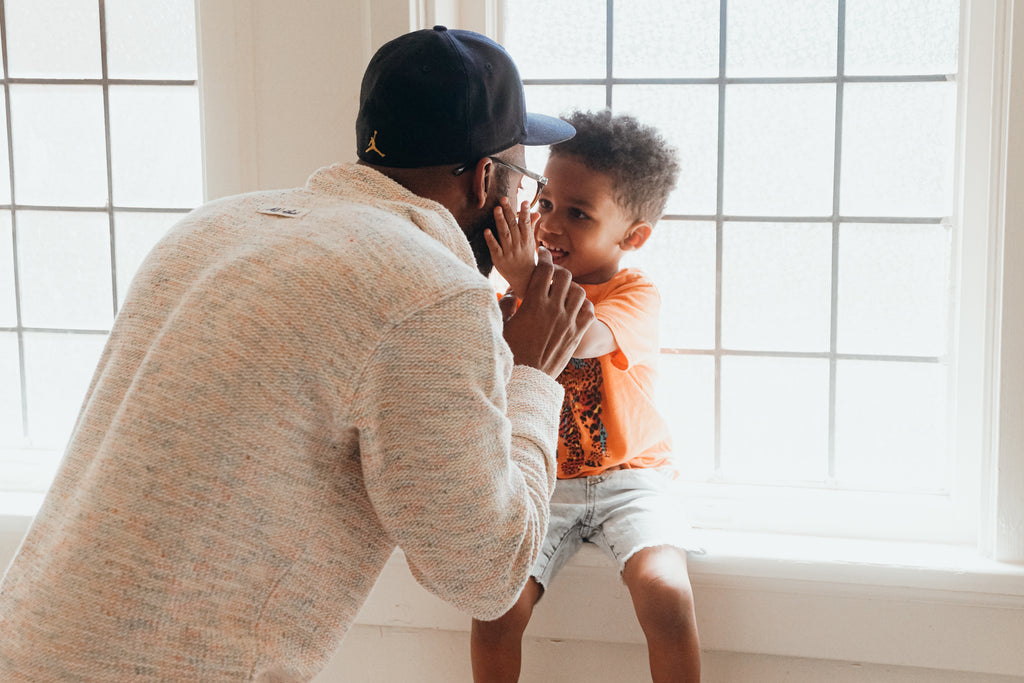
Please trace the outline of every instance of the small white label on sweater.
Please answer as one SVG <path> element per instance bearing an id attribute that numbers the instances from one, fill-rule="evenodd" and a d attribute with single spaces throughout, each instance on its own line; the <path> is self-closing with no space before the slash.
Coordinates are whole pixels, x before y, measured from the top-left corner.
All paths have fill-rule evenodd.
<path id="1" fill-rule="evenodd" d="M 258 213 L 289 218 L 297 218 L 305 215 L 309 213 L 310 209 L 304 209 L 276 206 L 261 206 L 257 209 Z"/>

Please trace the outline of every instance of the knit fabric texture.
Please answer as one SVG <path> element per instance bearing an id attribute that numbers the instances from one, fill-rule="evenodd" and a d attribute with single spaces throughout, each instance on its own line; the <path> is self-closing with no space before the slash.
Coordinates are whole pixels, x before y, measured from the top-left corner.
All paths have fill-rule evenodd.
<path id="1" fill-rule="evenodd" d="M 543 372 L 513 364 L 491 286 L 477 271 L 468 242 L 449 212 L 364 166 L 336 165 L 316 171 L 304 188 L 242 195 L 206 204 L 173 227 L 147 258 L 131 286 L 98 365 L 57 477 L 0 587 L 0 681 L 303 681 L 315 676 L 339 644 L 396 545 L 402 548 L 418 581 L 436 595 L 476 618 L 493 619 L 505 612 L 518 596 L 543 541 L 552 487 L 561 387 Z"/>

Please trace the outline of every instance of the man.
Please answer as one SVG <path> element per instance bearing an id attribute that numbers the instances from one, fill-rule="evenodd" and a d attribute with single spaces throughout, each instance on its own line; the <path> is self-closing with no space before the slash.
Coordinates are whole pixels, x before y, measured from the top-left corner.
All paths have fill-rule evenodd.
<path id="1" fill-rule="evenodd" d="M 555 380 L 593 315 L 581 292 L 545 253 L 519 309 L 505 321 L 473 254 L 503 197 L 515 191 L 523 144 L 547 144 L 572 136 L 569 124 L 525 112 L 519 74 L 505 51 L 481 35 L 438 27 L 405 35 L 382 47 L 365 71 L 357 127 L 358 163 L 317 170 L 303 189 L 249 194 L 213 202 L 188 215 L 156 246 L 136 276 L 98 366 L 58 475 L 0 589 L 0 681 L 298 681 L 311 679 L 336 648 L 396 545 L 403 549 L 418 580 L 432 592 L 478 618 L 495 618 L 509 608 L 521 589 L 544 537 L 562 392 Z"/>

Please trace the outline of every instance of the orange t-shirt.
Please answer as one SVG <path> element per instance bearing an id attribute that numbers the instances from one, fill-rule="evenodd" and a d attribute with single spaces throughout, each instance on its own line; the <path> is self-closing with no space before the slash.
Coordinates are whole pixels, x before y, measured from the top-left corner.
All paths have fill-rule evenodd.
<path id="1" fill-rule="evenodd" d="M 612 468 L 645 468 L 662 466 L 670 462 L 671 442 L 668 426 L 655 408 L 654 387 L 657 375 L 656 366 L 659 352 L 658 323 L 660 296 L 652 281 L 640 270 L 624 268 L 606 283 L 582 286 L 594 306 L 596 318 L 610 327 L 618 346 L 618 350 L 598 358 L 580 359 L 573 358 L 557 380 L 566 389 L 559 428 L 558 477 L 563 479 L 595 475 Z"/>

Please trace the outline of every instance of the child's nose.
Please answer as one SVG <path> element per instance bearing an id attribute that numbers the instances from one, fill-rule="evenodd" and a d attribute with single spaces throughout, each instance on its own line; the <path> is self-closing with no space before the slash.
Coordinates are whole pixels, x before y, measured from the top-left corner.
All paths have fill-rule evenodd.
<path id="1" fill-rule="evenodd" d="M 559 234 L 560 232 L 557 227 L 557 221 L 552 221 L 550 217 L 539 216 L 535 227 L 538 234 Z"/>

